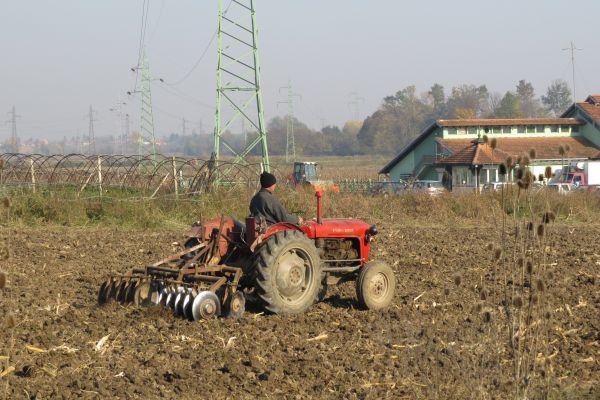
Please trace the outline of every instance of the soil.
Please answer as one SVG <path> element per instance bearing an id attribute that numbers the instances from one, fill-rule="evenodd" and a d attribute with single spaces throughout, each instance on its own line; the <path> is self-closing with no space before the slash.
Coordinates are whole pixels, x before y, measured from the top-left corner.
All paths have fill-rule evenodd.
<path id="1" fill-rule="evenodd" d="M 96 305 L 97 288 L 108 274 L 149 263 L 173 252 L 182 232 L 134 232 L 92 228 L 1 228 L 0 242 L 10 249 L 10 259 L 0 262 L 0 268 L 8 273 L 7 289 L 0 290 L 0 357 L 1 367 L 15 366 L 15 371 L 0 378 L 0 398 L 216 398 L 312 398 L 419 399 L 514 398 L 516 389 L 506 323 L 502 311 L 488 298 L 482 308 L 481 288 L 484 283 L 491 293 L 503 293 L 504 279 L 490 280 L 493 253 L 487 244 L 498 235 L 493 228 L 448 226 L 420 228 L 381 224 L 372 258 L 387 261 L 396 271 L 397 289 L 391 309 L 381 312 L 358 310 L 352 282 L 329 289 L 325 300 L 298 316 L 280 316 L 248 311 L 239 321 L 224 319 L 191 323 L 174 317 L 167 309 L 126 307 L 114 303 L 101 307 Z M 545 295 L 548 306 L 549 348 L 538 352 L 550 356 L 548 365 L 536 369 L 528 396 L 535 398 L 541 396 L 547 381 L 539 375 L 543 369 L 550 382 L 551 398 L 600 399 L 600 227 L 592 226 L 564 227 L 554 227 L 547 260 L 553 272 L 551 281 L 546 282 Z"/>

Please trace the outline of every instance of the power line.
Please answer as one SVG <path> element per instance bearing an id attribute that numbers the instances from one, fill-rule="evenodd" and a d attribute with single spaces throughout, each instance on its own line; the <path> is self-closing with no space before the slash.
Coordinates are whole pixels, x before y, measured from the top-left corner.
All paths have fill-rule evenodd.
<path id="1" fill-rule="evenodd" d="M 9 122 L 11 125 L 11 137 L 9 142 L 10 148 L 10 152 L 15 153 L 19 153 L 19 140 L 17 132 L 17 118 L 20 118 L 20 116 L 16 114 L 16 110 L 13 104 L 12 111 L 8 112 L 10 119 L 6 121 L 7 125 Z"/>

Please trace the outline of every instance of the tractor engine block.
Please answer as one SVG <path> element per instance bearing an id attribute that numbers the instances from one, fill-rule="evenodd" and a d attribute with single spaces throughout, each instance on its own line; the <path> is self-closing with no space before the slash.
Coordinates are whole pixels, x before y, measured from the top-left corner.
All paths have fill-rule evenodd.
<path id="1" fill-rule="evenodd" d="M 350 239 L 321 239 L 316 239 L 316 247 L 318 248 L 320 256 L 323 260 L 355 260 L 358 256 L 357 243 Z"/>

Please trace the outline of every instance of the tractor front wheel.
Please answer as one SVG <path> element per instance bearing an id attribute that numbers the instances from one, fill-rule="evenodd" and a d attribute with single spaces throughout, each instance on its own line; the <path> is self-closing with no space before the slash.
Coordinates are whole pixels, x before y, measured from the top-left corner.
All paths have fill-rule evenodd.
<path id="1" fill-rule="evenodd" d="M 257 293 L 266 309 L 277 314 L 300 314 L 317 301 L 323 278 L 320 258 L 313 242 L 300 231 L 285 230 L 274 234 L 260 248 L 255 259 L 255 266 L 257 274 L 255 285 Z"/>
<path id="2" fill-rule="evenodd" d="M 393 298 L 395 287 L 395 276 L 392 269 L 385 263 L 377 261 L 371 261 L 361 268 L 356 281 L 356 290 L 359 304 L 362 308 L 374 310 L 382 309 L 388 307 Z"/>

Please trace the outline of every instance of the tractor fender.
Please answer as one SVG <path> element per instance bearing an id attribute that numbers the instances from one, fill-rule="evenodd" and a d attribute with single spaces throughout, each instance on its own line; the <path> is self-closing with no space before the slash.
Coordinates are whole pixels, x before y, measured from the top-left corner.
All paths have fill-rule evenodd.
<path id="1" fill-rule="evenodd" d="M 266 232 L 258 236 L 255 241 L 251 244 L 250 249 L 253 253 L 261 243 L 265 241 L 271 236 L 278 232 L 286 230 L 290 230 L 302 232 L 304 235 L 304 230 L 299 226 L 295 224 L 286 222 L 277 223 L 272 225 L 268 228 Z"/>

